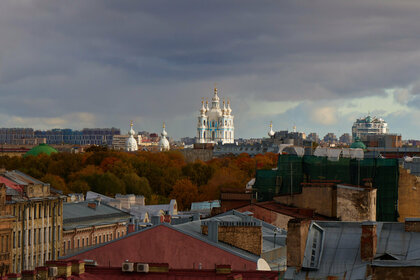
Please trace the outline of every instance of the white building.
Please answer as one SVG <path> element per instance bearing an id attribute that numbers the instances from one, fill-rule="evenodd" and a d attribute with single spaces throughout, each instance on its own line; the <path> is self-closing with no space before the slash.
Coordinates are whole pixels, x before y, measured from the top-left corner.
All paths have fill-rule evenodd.
<path id="1" fill-rule="evenodd" d="M 224 99 L 223 102 L 223 106 L 224 107 L 220 108 L 220 100 L 218 96 L 217 88 L 214 88 L 214 95 L 212 101 L 211 108 L 208 107 L 208 103 L 206 100 L 206 107 L 204 104 L 204 99 L 202 102 L 202 106 L 200 110 L 200 115 L 198 116 L 197 133 L 197 143 L 216 143 L 220 141 L 224 144 L 227 143 L 234 143 L 234 116 L 230 113 L 232 113 L 230 106 L 230 100 L 227 101 L 227 108 Z"/>
<path id="2" fill-rule="evenodd" d="M 130 152 L 139 150 L 138 149 L 138 144 L 134 137 L 135 133 L 135 132 L 133 129 L 133 123 L 131 120 L 130 125 L 130 129 L 128 133 L 129 136 L 126 142 L 126 151 Z"/>
<path id="3" fill-rule="evenodd" d="M 167 133 L 165 129 L 165 123 L 163 123 L 163 129 L 161 134 L 161 138 L 159 142 L 159 150 L 162 151 L 168 151 L 170 150 L 170 146 L 169 142 L 166 137 L 167 135 Z"/>
<path id="4" fill-rule="evenodd" d="M 361 136 L 370 135 L 386 134 L 389 132 L 388 125 L 382 118 L 372 117 L 369 115 L 364 118 L 360 118 L 355 121 L 352 127 L 352 136 L 354 140 L 356 137 L 360 138 Z"/>

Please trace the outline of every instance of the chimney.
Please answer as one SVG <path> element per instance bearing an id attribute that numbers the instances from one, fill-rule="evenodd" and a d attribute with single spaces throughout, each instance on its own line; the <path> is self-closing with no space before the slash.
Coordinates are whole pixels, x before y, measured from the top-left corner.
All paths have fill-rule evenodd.
<path id="1" fill-rule="evenodd" d="M 291 219 L 288 223 L 288 229 L 286 241 L 287 249 L 287 267 L 294 267 L 301 268 L 302 266 L 303 259 L 306 246 L 306 242 L 311 221 L 310 220 L 296 219 Z"/>
<path id="2" fill-rule="evenodd" d="M 360 248 L 361 252 L 361 257 L 362 261 L 372 261 L 376 254 L 377 244 L 377 234 L 376 232 L 377 226 L 376 222 L 371 221 L 367 221 L 362 223 L 362 231 Z"/>
<path id="3" fill-rule="evenodd" d="M 404 226 L 405 224 L 405 231 L 408 232 L 420 232 L 420 218 L 406 218 L 405 221 Z"/>
<path id="4" fill-rule="evenodd" d="M 208 222 L 208 236 L 210 240 L 214 242 L 218 242 L 218 221 L 211 220 L 209 221 Z"/>

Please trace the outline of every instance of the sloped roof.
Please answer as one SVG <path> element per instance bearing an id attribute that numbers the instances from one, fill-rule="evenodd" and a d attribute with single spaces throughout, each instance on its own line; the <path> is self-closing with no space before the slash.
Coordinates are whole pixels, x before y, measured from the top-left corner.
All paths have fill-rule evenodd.
<path id="1" fill-rule="evenodd" d="M 92 208 L 87 205 L 90 203 L 94 203 L 96 202 L 82 201 L 81 202 L 63 203 L 63 229 L 67 230 L 71 229 L 95 225 L 99 225 L 119 222 L 120 221 L 128 221 L 132 215 L 113 207 L 107 205 L 103 203 L 96 204 L 96 208 Z"/>
<path id="2" fill-rule="evenodd" d="M 369 263 L 361 260 L 360 245 L 362 226 L 362 222 L 350 222 L 316 221 L 311 224 L 315 223 L 323 229 L 325 236 L 322 246 L 322 254 L 319 267 L 317 270 L 304 271 L 295 274 L 296 269 L 293 267 L 289 267 L 284 279 L 324 279 L 330 276 L 336 276 L 340 279 L 365 279 L 366 268 Z M 390 222 L 376 222 L 377 228 L 377 248 L 375 260 L 386 254 L 396 257 L 399 260 L 376 260 L 372 263 L 381 266 L 390 266 L 394 264 L 400 266 L 403 262 L 412 263 L 417 263 L 420 258 L 420 233 L 414 232 L 406 232 L 404 228 L 404 223 Z M 306 252 L 305 253 L 305 258 L 310 258 Z M 313 244 L 306 244 L 307 248 Z"/>

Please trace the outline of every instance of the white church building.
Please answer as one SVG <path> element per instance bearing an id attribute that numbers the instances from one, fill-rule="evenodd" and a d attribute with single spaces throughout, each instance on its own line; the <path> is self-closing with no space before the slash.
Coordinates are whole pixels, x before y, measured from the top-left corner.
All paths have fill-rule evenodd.
<path id="1" fill-rule="evenodd" d="M 224 99 L 222 109 L 220 105 L 220 101 L 217 88 L 214 88 L 214 95 L 212 98 L 211 107 L 210 109 L 207 100 L 204 106 L 204 99 L 202 102 L 202 106 L 198 117 L 197 132 L 197 143 L 213 143 L 222 142 L 222 144 L 230 143 L 234 143 L 234 117 L 231 113 L 230 103 L 229 99 L 226 106 Z"/>

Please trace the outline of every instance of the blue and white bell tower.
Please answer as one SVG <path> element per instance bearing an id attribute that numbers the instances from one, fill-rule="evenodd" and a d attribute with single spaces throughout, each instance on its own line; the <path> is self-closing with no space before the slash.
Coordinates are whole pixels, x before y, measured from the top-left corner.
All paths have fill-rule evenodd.
<path id="1" fill-rule="evenodd" d="M 223 108 L 220 108 L 220 101 L 217 88 L 214 88 L 214 95 L 211 104 L 211 108 L 208 107 L 208 100 L 204 106 L 204 99 L 202 100 L 202 104 L 198 118 L 197 131 L 197 143 L 216 143 L 221 141 L 223 144 L 228 143 L 234 143 L 234 125 L 232 111 L 230 107 L 230 100 L 227 101 L 227 108 L 224 99 L 223 102 Z"/>

